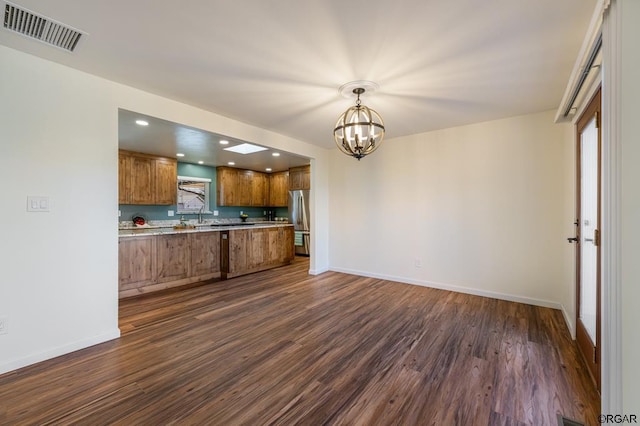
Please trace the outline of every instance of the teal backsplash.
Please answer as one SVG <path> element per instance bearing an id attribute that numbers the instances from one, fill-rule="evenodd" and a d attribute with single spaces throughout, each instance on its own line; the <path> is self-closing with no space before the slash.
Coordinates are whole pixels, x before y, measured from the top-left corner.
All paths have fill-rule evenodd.
<path id="1" fill-rule="evenodd" d="M 178 163 L 177 169 L 179 176 L 185 176 L 205 178 L 211 179 L 210 196 L 210 211 L 218 210 L 219 215 L 205 214 L 204 218 L 208 219 L 221 218 L 238 218 L 241 211 L 249 215 L 249 218 L 265 218 L 264 212 L 268 209 L 261 207 L 218 207 L 216 204 L 216 168 L 207 166 L 197 165 L 186 163 Z M 120 214 L 119 221 L 126 221 L 131 219 L 135 215 L 142 215 L 148 220 L 169 220 L 173 219 L 178 220 L 181 216 L 176 213 L 174 217 L 168 217 L 168 210 L 178 211 L 176 205 L 166 205 L 162 206 L 152 205 L 119 205 Z M 270 208 L 275 212 L 275 217 L 287 217 L 289 210 L 285 207 Z M 193 214 L 186 214 L 184 218 L 191 219 L 198 215 Z"/>

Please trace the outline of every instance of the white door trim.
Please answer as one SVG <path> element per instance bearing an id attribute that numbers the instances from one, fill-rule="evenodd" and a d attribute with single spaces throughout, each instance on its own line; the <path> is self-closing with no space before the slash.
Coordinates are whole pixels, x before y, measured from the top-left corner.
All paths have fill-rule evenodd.
<path id="1" fill-rule="evenodd" d="M 604 12 L 602 28 L 603 44 L 602 123 L 602 272 L 601 280 L 602 320 L 602 347 L 601 413 L 622 413 L 622 341 L 621 337 L 622 325 L 621 241 L 621 180 L 622 162 L 620 141 L 621 131 L 621 95 L 620 91 L 621 47 L 621 2 L 612 0 Z"/>

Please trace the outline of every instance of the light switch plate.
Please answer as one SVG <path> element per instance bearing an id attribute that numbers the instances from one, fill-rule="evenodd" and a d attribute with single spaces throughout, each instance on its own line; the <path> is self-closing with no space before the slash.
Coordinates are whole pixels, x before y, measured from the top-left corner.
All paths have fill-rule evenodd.
<path id="1" fill-rule="evenodd" d="M 50 205 L 49 201 L 49 197 L 41 196 L 27 196 L 27 212 L 49 212 Z"/>

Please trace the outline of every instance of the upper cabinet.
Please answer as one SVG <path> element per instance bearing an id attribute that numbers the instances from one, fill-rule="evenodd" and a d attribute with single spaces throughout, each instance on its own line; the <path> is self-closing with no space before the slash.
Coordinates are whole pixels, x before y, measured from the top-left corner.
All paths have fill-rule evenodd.
<path id="1" fill-rule="evenodd" d="M 273 207 L 286 207 L 288 204 L 289 176 L 289 172 L 286 171 L 269 174 L 269 201 L 268 206 Z"/>
<path id="2" fill-rule="evenodd" d="M 270 174 L 253 171 L 222 166 L 217 168 L 217 177 L 216 181 L 217 191 L 217 206 L 238 206 L 247 207 L 251 206 L 264 207 L 275 207 L 286 206 L 288 201 L 288 172 L 282 172 Z"/>
<path id="3" fill-rule="evenodd" d="M 264 173 L 254 171 L 221 166 L 217 168 L 217 177 L 216 181 L 217 191 L 217 206 L 241 206 L 245 207 L 252 206 L 267 206 L 269 198 L 269 183 L 268 176 Z"/>
<path id="4" fill-rule="evenodd" d="M 305 190 L 311 189 L 310 178 L 310 166 L 309 165 L 305 166 L 295 167 L 289 169 L 289 190 Z"/>
<path id="5" fill-rule="evenodd" d="M 251 206 L 269 206 L 269 193 L 270 189 L 269 184 L 269 177 L 267 174 L 258 172 L 251 172 Z"/>
<path id="6" fill-rule="evenodd" d="M 176 204 L 177 188 L 177 161 L 173 159 L 120 150 L 119 155 L 119 204 L 158 205 L 171 205 Z"/>
<path id="7" fill-rule="evenodd" d="M 240 205 L 238 203 L 240 198 L 239 189 L 239 176 L 238 169 L 226 167 L 217 167 L 217 177 L 216 181 L 217 191 L 217 206 L 231 206 Z"/>

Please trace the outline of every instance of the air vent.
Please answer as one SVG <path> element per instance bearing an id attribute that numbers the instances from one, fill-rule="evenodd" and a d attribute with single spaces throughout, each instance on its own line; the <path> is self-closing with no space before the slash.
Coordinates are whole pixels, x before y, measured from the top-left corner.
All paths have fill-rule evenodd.
<path id="1" fill-rule="evenodd" d="M 78 30 L 65 25 L 47 17 L 40 15 L 11 3 L 6 1 L 3 25 L 6 29 L 68 51 L 73 52 L 79 41 L 83 33 Z"/>

